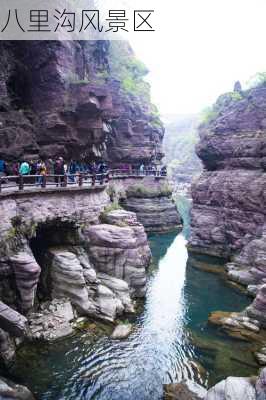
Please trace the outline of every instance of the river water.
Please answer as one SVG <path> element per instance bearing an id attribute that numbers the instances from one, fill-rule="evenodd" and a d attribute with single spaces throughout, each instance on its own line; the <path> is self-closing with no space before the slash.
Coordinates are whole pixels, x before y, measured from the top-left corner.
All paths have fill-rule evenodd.
<path id="1" fill-rule="evenodd" d="M 97 400 L 162 400 L 163 384 L 178 381 L 185 378 L 207 387 L 228 375 L 250 375 L 257 371 L 249 351 L 249 345 L 244 343 L 227 339 L 217 330 L 208 326 L 207 322 L 208 314 L 213 310 L 236 311 L 243 309 L 250 301 L 246 296 L 235 291 L 224 282 L 219 275 L 204 272 L 194 268 L 192 262 L 187 268 L 186 232 L 149 236 L 154 261 L 149 272 L 149 281 L 146 299 L 134 321 L 134 330 L 127 340 L 119 341 L 111 340 L 105 329 L 96 337 L 83 331 L 74 337 L 52 346 L 35 348 L 24 352 L 14 372 L 16 378 L 31 388 L 39 399 L 44 400 Z"/>

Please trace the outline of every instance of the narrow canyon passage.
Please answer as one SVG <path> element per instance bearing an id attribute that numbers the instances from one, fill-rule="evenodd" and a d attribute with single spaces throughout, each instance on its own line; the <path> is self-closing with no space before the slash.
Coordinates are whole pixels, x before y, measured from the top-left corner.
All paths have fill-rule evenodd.
<path id="1" fill-rule="evenodd" d="M 207 386 L 230 374 L 248 375 L 256 372 L 250 355 L 246 350 L 249 345 L 236 341 L 233 346 L 230 340 L 219 336 L 217 330 L 213 330 L 207 326 L 207 317 L 209 312 L 219 309 L 231 311 L 241 310 L 249 303 L 249 299 L 226 286 L 219 276 L 197 270 L 190 266 L 186 268 L 187 259 L 186 240 L 183 234 L 169 234 L 149 236 L 154 262 L 150 269 L 150 275 L 146 300 L 134 322 L 134 330 L 127 340 L 115 341 L 110 339 L 105 329 L 96 338 L 86 332 L 51 346 L 44 347 L 39 346 L 35 349 L 22 349 L 14 375 L 34 391 L 40 400 L 108 399 L 113 400 L 124 399 L 135 400 L 162 399 L 163 384 L 187 378 Z"/>

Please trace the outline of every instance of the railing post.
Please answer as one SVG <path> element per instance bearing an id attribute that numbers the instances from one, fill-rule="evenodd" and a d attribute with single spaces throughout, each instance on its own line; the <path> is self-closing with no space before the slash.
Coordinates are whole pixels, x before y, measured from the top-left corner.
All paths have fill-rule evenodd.
<path id="1" fill-rule="evenodd" d="M 19 190 L 22 191 L 24 187 L 24 182 L 23 175 L 19 175 Z"/>
<path id="2" fill-rule="evenodd" d="M 97 174 L 93 173 L 92 180 L 92 186 L 95 186 L 96 180 L 96 175 Z"/>
<path id="3" fill-rule="evenodd" d="M 66 173 L 65 175 L 64 173 L 63 180 L 63 187 L 67 187 L 67 178 L 68 178 Z"/>
<path id="4" fill-rule="evenodd" d="M 0 194 L 2 190 L 2 177 L 0 177 Z"/>
<path id="5" fill-rule="evenodd" d="M 80 188 L 83 184 L 83 175 L 81 172 L 78 177 L 78 184 Z"/>

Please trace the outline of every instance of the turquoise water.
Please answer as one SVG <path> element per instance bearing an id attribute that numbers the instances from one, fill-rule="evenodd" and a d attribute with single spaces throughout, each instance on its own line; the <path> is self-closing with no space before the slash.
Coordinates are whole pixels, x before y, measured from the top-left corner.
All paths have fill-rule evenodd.
<path id="1" fill-rule="evenodd" d="M 219 335 L 218 331 L 210 329 L 206 322 L 209 312 L 216 310 L 242 310 L 250 301 L 243 295 L 234 291 L 223 282 L 219 276 L 197 270 L 190 266 L 186 269 L 187 259 L 186 240 L 182 234 L 153 235 L 149 237 L 155 265 L 151 266 L 146 300 L 135 322 L 135 329 L 128 339 L 121 341 L 112 341 L 104 331 L 98 339 L 84 331 L 75 337 L 52 346 L 38 347 L 20 361 L 14 374 L 16 378 L 31 388 L 39 400 L 82 400 L 88 399 L 111 400 L 162 400 L 163 384 L 187 378 L 206 386 L 229 374 L 247 375 L 256 371 L 251 357 L 247 351 L 249 345 L 239 342 L 233 342 Z M 245 364 L 240 364 L 244 357 Z"/>

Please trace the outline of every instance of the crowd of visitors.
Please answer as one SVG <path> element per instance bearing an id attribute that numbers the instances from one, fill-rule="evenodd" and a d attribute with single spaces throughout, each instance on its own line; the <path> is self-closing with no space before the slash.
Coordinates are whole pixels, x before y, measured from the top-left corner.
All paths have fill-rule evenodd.
<path id="1" fill-rule="evenodd" d="M 40 160 L 24 160 L 20 162 L 16 162 L 10 163 L 0 159 L 0 177 L 15 176 L 37 176 L 34 179 L 36 185 L 42 185 L 45 176 L 53 176 L 56 183 L 58 185 L 62 184 L 66 175 L 69 183 L 77 183 L 78 175 L 83 174 L 101 175 L 109 173 L 108 165 L 103 161 L 93 162 L 89 163 L 72 160 L 70 162 L 66 162 L 61 156 L 56 159 Z M 125 174 L 133 174 L 146 175 L 163 176 L 167 176 L 167 170 L 165 166 L 159 166 L 155 164 L 147 164 L 142 163 L 139 165 L 121 164 L 118 170 Z"/>

